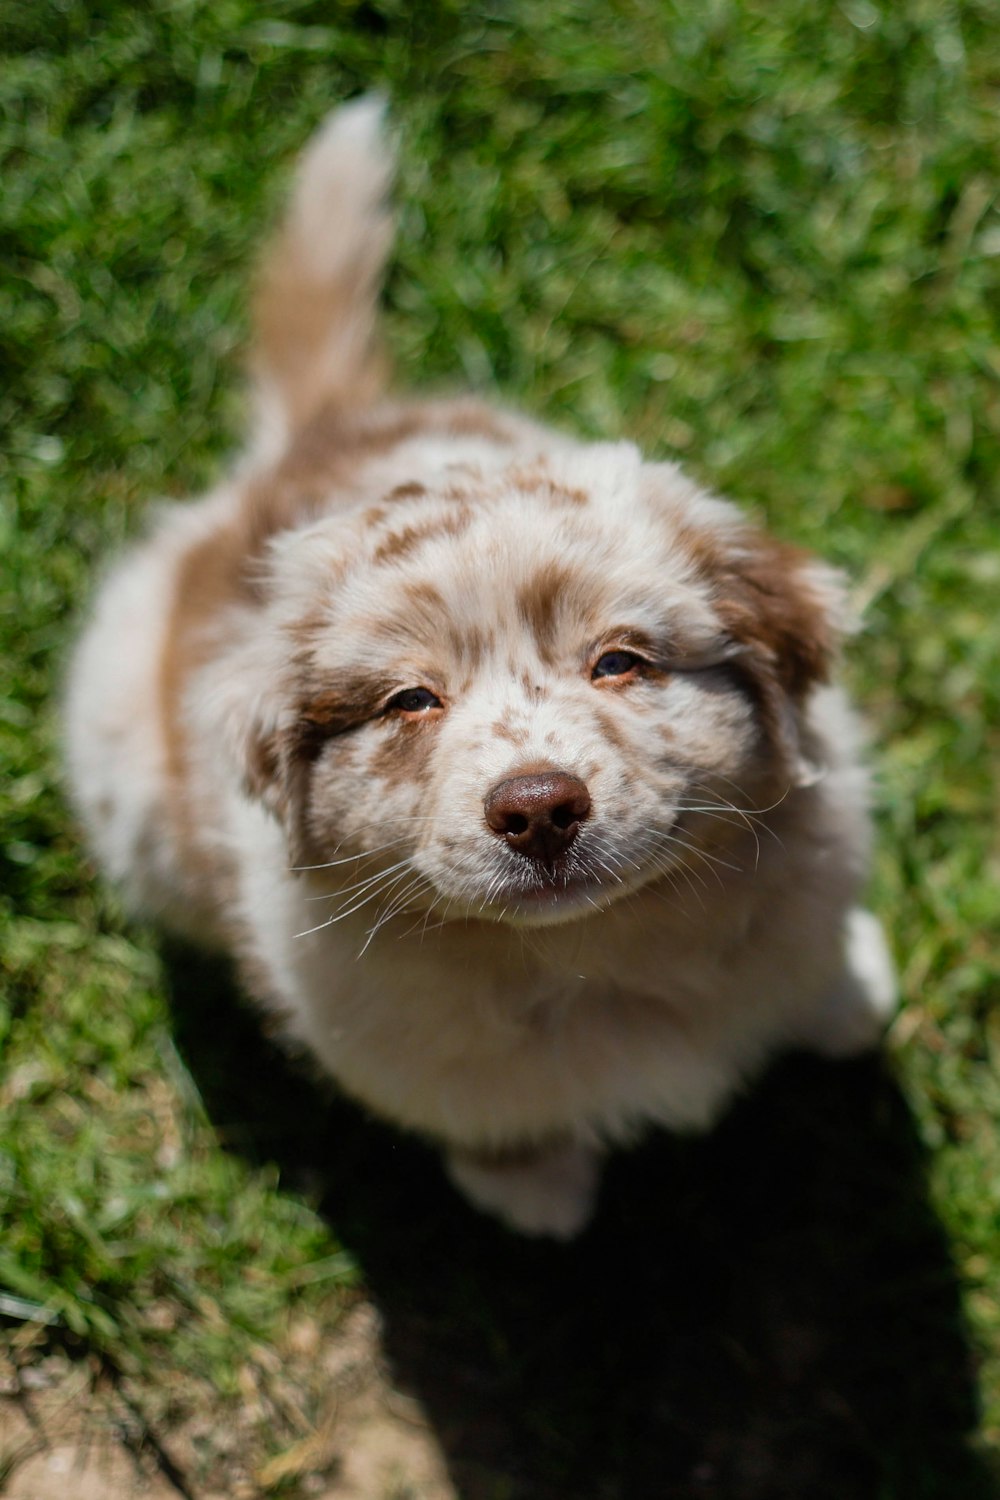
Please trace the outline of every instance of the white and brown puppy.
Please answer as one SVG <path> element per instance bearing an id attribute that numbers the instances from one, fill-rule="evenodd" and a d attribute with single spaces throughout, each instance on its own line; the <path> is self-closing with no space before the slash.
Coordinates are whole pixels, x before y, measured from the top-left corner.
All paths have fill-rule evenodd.
<path id="1" fill-rule="evenodd" d="M 390 168 L 375 103 L 365 100 L 337 112 L 304 154 L 285 225 L 266 264 L 257 302 L 257 419 L 251 448 L 232 478 L 198 504 L 167 510 L 106 581 L 74 662 L 68 704 L 68 756 L 75 797 L 99 860 L 138 906 L 188 934 L 236 953 L 251 991 L 357 1100 L 442 1144 L 451 1175 L 472 1200 L 523 1231 L 570 1236 L 590 1215 L 601 1151 L 648 1122 L 702 1129 L 776 1049 L 802 1045 L 838 1055 L 873 1043 L 893 1003 L 893 976 L 878 923 L 856 905 L 868 862 L 869 823 L 855 730 L 841 693 L 827 682 L 844 618 L 839 579 L 821 563 L 763 534 L 668 463 L 646 463 L 629 443 L 586 445 L 476 401 L 390 402 L 380 397 L 373 329 L 378 280 L 391 235 L 384 199 Z"/>

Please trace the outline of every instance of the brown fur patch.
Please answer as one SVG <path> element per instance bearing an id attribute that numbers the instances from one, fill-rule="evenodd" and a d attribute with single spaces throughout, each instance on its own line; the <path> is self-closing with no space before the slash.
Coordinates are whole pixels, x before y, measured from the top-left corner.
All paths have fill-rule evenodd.
<path id="1" fill-rule="evenodd" d="M 498 720 L 491 726 L 490 735 L 492 739 L 518 746 L 524 745 L 528 738 L 528 731 L 525 727 L 518 728 L 511 725 L 502 720 Z"/>
<path id="2" fill-rule="evenodd" d="M 338 689 L 331 689 L 307 699 L 299 705 L 294 729 L 290 731 L 293 754 L 314 760 L 328 740 L 366 722 L 378 714 L 391 684 L 372 681 L 346 683 Z"/>
<path id="3" fill-rule="evenodd" d="M 372 679 L 350 679 L 337 686 L 300 700 L 293 727 L 282 734 L 271 737 L 278 743 L 271 749 L 272 765 L 269 793 L 286 829 L 290 862 L 294 867 L 319 862 L 331 836 L 313 802 L 314 764 L 330 742 L 378 716 L 392 684 Z"/>
<path id="4" fill-rule="evenodd" d="M 319 607 L 310 611 L 295 622 L 287 627 L 289 636 L 298 648 L 296 659 L 299 665 L 305 665 L 311 658 L 312 649 L 316 640 L 328 623 L 328 615 L 325 608 Z"/>
<path id="5" fill-rule="evenodd" d="M 757 645 L 768 652 L 777 665 L 779 678 L 787 691 L 798 700 L 814 685 L 827 680 L 835 652 L 835 638 L 828 616 L 802 575 L 809 555 L 790 545 L 769 541 L 742 563 L 736 576 L 737 584 L 721 597 L 717 607 L 725 625 L 736 640 Z"/>
<path id="6" fill-rule="evenodd" d="M 436 638 L 438 630 L 446 623 L 448 613 L 443 595 L 435 585 L 426 580 L 408 583 L 403 590 L 404 609 L 397 614 L 405 623 L 405 630 L 411 634 L 414 628 L 423 630 Z M 374 632 L 378 633 L 377 623 Z"/>
<path id="7" fill-rule="evenodd" d="M 577 507 L 588 503 L 590 498 L 586 491 L 579 488 L 560 483 L 547 474 L 528 470 L 512 470 L 508 477 L 521 493 L 538 496 L 552 503 Z"/>
<path id="8" fill-rule="evenodd" d="M 427 581 L 414 581 L 406 584 L 404 590 L 405 597 L 413 606 L 421 610 L 432 609 L 444 611 L 445 605 L 444 598 L 437 586 Z"/>
<path id="9" fill-rule="evenodd" d="M 385 739 L 373 755 L 370 763 L 372 772 L 389 787 L 405 783 L 420 785 L 427 780 L 430 773 L 430 758 L 434 742 L 434 726 L 438 715 L 411 719 L 398 718 L 391 726 L 387 726 Z"/>
<path id="10" fill-rule="evenodd" d="M 827 680 L 836 652 L 835 631 L 821 602 L 811 588 L 805 571 L 813 559 L 807 551 L 747 529 L 738 539 L 740 554 L 722 546 L 718 540 L 687 528 L 681 533 L 682 544 L 701 574 L 711 583 L 714 593 L 713 604 L 725 628 L 736 642 L 754 648 L 773 671 L 783 689 L 799 701 L 812 686 Z"/>
<path id="11" fill-rule="evenodd" d="M 244 505 L 245 542 L 249 556 L 259 556 L 266 542 L 279 532 L 303 524 L 323 510 L 336 513 L 336 503 L 329 500 L 341 489 L 349 503 L 358 465 L 384 455 L 410 438 L 437 433 L 469 430 L 508 445 L 511 437 L 505 427 L 490 420 L 487 409 L 465 403 L 434 402 L 384 403 L 374 408 L 345 407 L 333 400 L 317 410 L 276 464 L 249 484 Z M 398 500 L 407 486 L 399 486 L 395 494 Z"/>
<path id="12" fill-rule="evenodd" d="M 402 531 L 391 533 L 380 542 L 373 555 L 373 561 L 377 564 L 400 560 L 429 538 L 435 534 L 435 528 L 424 526 L 406 526 Z"/>
<path id="13" fill-rule="evenodd" d="M 453 512 L 446 516 L 422 523 L 405 526 L 401 531 L 392 533 L 381 541 L 375 551 L 373 561 L 378 564 L 390 561 L 399 561 L 428 542 L 446 537 L 456 537 L 466 529 L 471 517 L 467 512 Z"/>
<path id="14" fill-rule="evenodd" d="M 600 726 L 605 738 L 619 754 L 624 764 L 631 765 L 633 758 L 633 750 L 617 721 L 615 713 L 602 705 L 598 705 L 594 710 L 594 716 Z"/>
<path id="15" fill-rule="evenodd" d="M 474 672 L 479 668 L 494 644 L 494 638 L 491 632 L 481 630 L 478 626 L 471 624 L 462 626 L 451 623 L 447 631 L 446 638 L 448 650 L 458 665 L 460 671 L 468 673 Z"/>
<path id="16" fill-rule="evenodd" d="M 266 543 L 280 532 L 306 523 L 329 506 L 329 497 L 341 488 L 349 498 L 352 479 L 359 463 L 385 453 L 423 429 L 421 408 L 387 405 L 370 412 L 345 411 L 336 406 L 321 408 L 297 436 L 291 446 L 274 467 L 252 481 L 243 505 L 245 542 L 248 558 L 259 557 Z"/>
<path id="17" fill-rule="evenodd" d="M 543 566 L 518 592 L 517 605 L 519 614 L 532 633 L 541 659 L 549 665 L 554 659 L 557 629 L 566 594 L 573 581 L 573 574 L 559 563 L 552 562 Z"/>
<path id="18" fill-rule="evenodd" d="M 182 708 L 184 690 L 193 672 L 210 658 L 218 644 L 209 644 L 207 627 L 223 607 L 251 597 L 252 589 L 242 572 L 242 540 L 238 525 L 229 524 L 191 547 L 179 562 L 175 578 L 174 596 L 160 662 L 158 694 L 162 738 L 164 746 L 168 812 L 181 859 L 193 882 L 196 898 L 221 912 L 229 907 L 233 876 L 226 858 L 197 837 L 199 828 L 212 822 L 195 803 L 187 774 L 187 740 Z"/>

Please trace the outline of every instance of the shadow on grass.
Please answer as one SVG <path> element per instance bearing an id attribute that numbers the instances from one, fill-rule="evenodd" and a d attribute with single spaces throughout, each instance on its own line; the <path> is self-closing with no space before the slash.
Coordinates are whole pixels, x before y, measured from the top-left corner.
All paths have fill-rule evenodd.
<path id="1" fill-rule="evenodd" d="M 288 1186 L 321 1185 L 323 1211 L 358 1263 L 385 1321 L 387 1351 L 400 1384 L 419 1397 L 436 1428 L 462 1500 L 891 1500 L 968 1500 L 1000 1496 L 1000 1486 L 967 1442 L 976 1424 L 975 1384 L 948 1247 L 927 1198 L 923 1159 L 902 1095 L 878 1059 L 834 1065 L 797 1057 L 782 1063 L 708 1138 L 679 1142 L 659 1134 L 610 1163 L 596 1223 L 568 1248 L 521 1240 L 468 1210 L 445 1184 L 434 1153 L 315 1089 L 264 1042 L 221 967 L 174 949 L 168 958 L 178 1041 L 225 1143 L 256 1161 L 277 1161 Z"/>

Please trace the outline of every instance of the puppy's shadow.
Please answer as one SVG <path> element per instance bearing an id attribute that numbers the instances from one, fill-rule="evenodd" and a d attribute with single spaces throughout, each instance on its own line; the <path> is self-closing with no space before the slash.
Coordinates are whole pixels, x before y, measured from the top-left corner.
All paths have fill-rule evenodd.
<path id="1" fill-rule="evenodd" d="M 254 1160 L 277 1161 L 286 1184 L 321 1185 L 323 1212 L 357 1260 L 384 1321 L 387 1352 L 399 1383 L 419 1397 L 436 1429 L 462 1500 L 890 1500 L 999 1500 L 1000 1482 L 970 1442 L 977 1418 L 973 1363 L 961 1320 L 954 1268 L 927 1194 L 921 1149 L 900 1092 L 878 1059 L 833 1065 L 797 1057 L 781 1063 L 709 1138 L 680 1142 L 659 1134 L 610 1162 L 595 1224 L 570 1247 L 519 1239 L 466 1208 L 445 1183 L 436 1155 L 314 1087 L 265 1040 L 222 968 L 184 950 L 168 954 L 178 1042 L 224 1141 Z"/>

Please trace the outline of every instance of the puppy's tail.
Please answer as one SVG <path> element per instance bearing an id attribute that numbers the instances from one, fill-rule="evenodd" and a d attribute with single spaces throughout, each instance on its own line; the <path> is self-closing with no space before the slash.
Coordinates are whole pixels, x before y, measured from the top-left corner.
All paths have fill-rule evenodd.
<path id="1" fill-rule="evenodd" d="M 383 132 L 384 102 L 370 94 L 333 112 L 308 144 L 299 161 L 289 207 L 261 270 L 254 307 L 257 336 L 255 367 L 261 415 L 269 431 L 262 446 L 278 450 L 324 406 L 365 404 L 378 394 L 383 382 L 383 362 L 376 349 L 374 335 L 377 297 L 394 225 L 385 199 L 395 165 Z"/>

